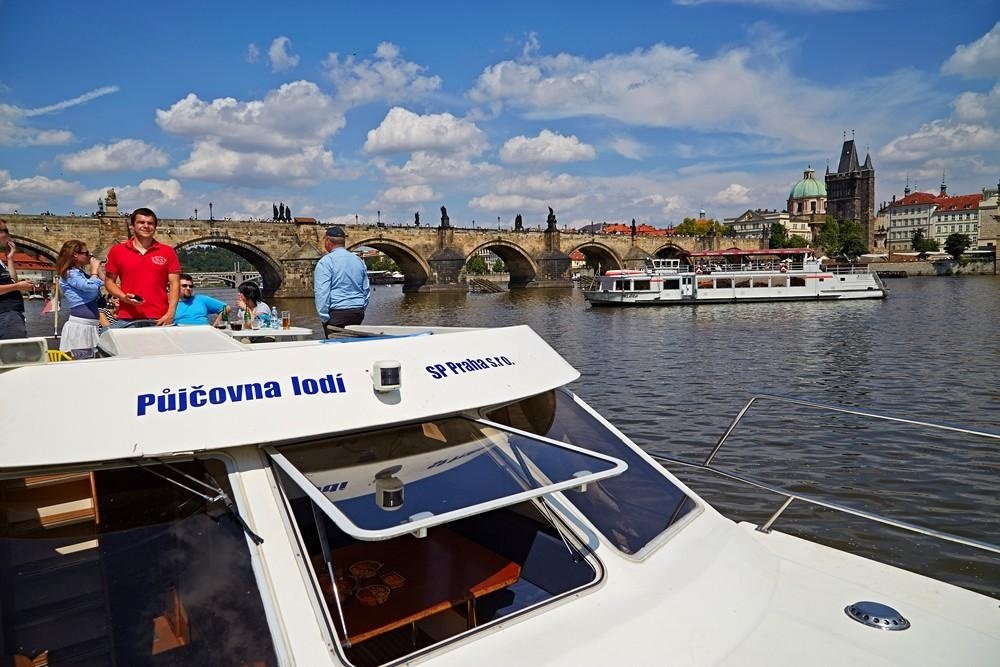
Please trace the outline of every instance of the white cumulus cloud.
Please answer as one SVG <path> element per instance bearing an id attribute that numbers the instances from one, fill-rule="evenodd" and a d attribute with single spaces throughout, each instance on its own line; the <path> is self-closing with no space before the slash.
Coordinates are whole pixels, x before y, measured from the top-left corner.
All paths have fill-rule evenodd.
<path id="1" fill-rule="evenodd" d="M 354 55 L 342 57 L 337 53 L 329 53 L 324 61 L 323 66 L 326 76 L 337 88 L 340 99 L 351 106 L 355 106 L 378 100 L 394 103 L 419 99 L 440 88 L 442 82 L 439 76 L 424 76 L 425 67 L 401 58 L 399 48 L 392 43 L 384 42 L 378 45 L 373 59 L 357 60 Z"/>
<path id="2" fill-rule="evenodd" d="M 65 170 L 73 172 L 97 172 L 135 170 L 163 167 L 169 163 L 165 153 L 141 140 L 133 139 L 126 139 L 109 144 L 96 145 L 76 153 L 59 156 L 59 160 Z"/>
<path id="3" fill-rule="evenodd" d="M 403 165 L 399 166 L 388 164 L 381 160 L 376 160 L 375 163 L 388 180 L 401 184 L 416 184 L 454 182 L 475 178 L 480 179 L 488 177 L 499 172 L 501 168 L 485 162 L 473 162 L 463 156 L 445 155 L 423 151 L 415 151 Z"/>
<path id="4" fill-rule="evenodd" d="M 208 181 L 260 186 L 284 184 L 299 187 L 314 185 L 325 178 L 333 177 L 335 173 L 332 154 L 319 146 L 306 146 L 294 153 L 278 157 L 266 152 L 237 151 L 226 148 L 215 140 L 198 140 L 189 157 L 170 173 L 175 177 L 192 178 Z"/>
<path id="5" fill-rule="evenodd" d="M 993 127 L 963 123 L 957 123 L 939 119 L 923 125 L 916 132 L 898 137 L 890 141 L 880 152 L 881 157 L 896 162 L 904 162 L 924 160 L 932 157 L 953 154 L 966 154 L 978 151 L 995 151 L 1000 139 L 1000 131 Z"/>
<path id="6" fill-rule="evenodd" d="M 954 52 L 942 66 L 942 71 L 947 74 L 955 74 L 968 78 L 981 77 L 994 78 L 1000 75 L 1000 20 L 984 36 L 969 44 L 957 46 Z"/>
<path id="7" fill-rule="evenodd" d="M 272 71 L 277 72 L 287 70 L 296 66 L 299 61 L 299 57 L 288 52 L 291 42 L 289 38 L 285 36 L 279 36 L 273 40 L 268 50 L 268 55 Z"/>
<path id="8" fill-rule="evenodd" d="M 736 183 L 732 183 L 715 195 L 714 200 L 720 204 L 735 205 L 749 204 L 752 200 L 750 195 L 751 191 L 750 188 Z"/>
<path id="9" fill-rule="evenodd" d="M 375 207 L 386 204 L 401 204 L 418 203 L 428 201 L 439 198 L 439 195 L 435 193 L 431 187 L 426 185 L 409 185 L 407 186 L 391 187 L 381 192 L 369 203 L 369 207 Z"/>
<path id="10" fill-rule="evenodd" d="M 378 127 L 368 132 L 364 148 L 365 152 L 373 155 L 425 151 L 463 155 L 478 155 L 486 148 L 485 134 L 473 123 L 456 117 L 448 113 L 419 115 L 401 107 L 393 107 Z"/>
<path id="11" fill-rule="evenodd" d="M 566 136 L 547 130 L 542 130 L 537 137 L 516 136 L 508 140 L 500 150 L 501 161 L 511 164 L 553 164 L 596 159 L 596 150 L 591 146 L 582 142 L 575 136 Z"/>
<path id="12" fill-rule="evenodd" d="M 109 188 L 115 188 L 120 210 L 132 210 L 143 206 L 151 208 L 162 216 L 161 209 L 168 207 L 176 208 L 181 202 L 183 191 L 180 182 L 175 179 L 154 179 L 143 179 L 138 185 L 129 185 L 109 184 L 100 188 L 88 190 L 77 195 L 75 199 L 76 204 L 84 206 L 95 203 L 99 199 L 103 200 Z"/>
<path id="13" fill-rule="evenodd" d="M 312 82 L 301 80 L 284 84 L 277 89 L 269 91 L 263 99 L 244 102 L 228 97 L 205 102 L 192 93 L 173 104 L 168 110 L 156 110 L 157 124 L 168 133 L 200 139 L 210 139 L 231 150 L 292 152 L 307 147 L 317 147 L 342 128 L 345 122 L 341 109 Z"/>
<path id="14" fill-rule="evenodd" d="M 791 75 L 788 52 L 770 47 L 776 37 L 772 35 L 766 40 L 750 38 L 748 46 L 724 49 L 712 57 L 703 57 L 689 48 L 658 44 L 624 53 L 611 53 L 593 60 L 565 53 L 550 56 L 532 52 L 518 60 L 503 61 L 485 68 L 469 95 L 474 102 L 486 104 L 503 103 L 533 118 L 605 117 L 628 125 L 654 127 L 682 127 L 705 131 L 724 131 L 786 138 L 812 145 L 830 120 L 842 92 L 829 86 L 810 83 Z M 789 97 L 789 89 L 798 92 Z"/>
<path id="15" fill-rule="evenodd" d="M 989 91 L 985 93 L 965 92 L 958 97 L 953 104 L 955 116 L 959 121 L 976 122 L 982 122 L 1000 119 L 1000 82 Z"/>
<path id="16" fill-rule="evenodd" d="M 610 149 L 625 158 L 638 161 L 643 160 L 647 151 L 645 146 L 631 137 L 619 135 L 612 138 L 609 144 Z"/>
<path id="17" fill-rule="evenodd" d="M 61 179 L 53 179 L 43 176 L 36 176 L 20 179 L 13 179 L 8 170 L 0 170 L 0 197 L 16 201 L 33 201 L 50 197 L 73 195 L 81 191 L 82 187 L 79 183 L 66 181 Z"/>

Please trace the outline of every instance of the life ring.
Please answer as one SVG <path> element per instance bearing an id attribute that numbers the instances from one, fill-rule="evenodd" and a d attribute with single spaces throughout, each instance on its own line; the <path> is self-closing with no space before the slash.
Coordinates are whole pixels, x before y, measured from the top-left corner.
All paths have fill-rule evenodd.
<path id="1" fill-rule="evenodd" d="M 780 267 L 780 273 L 787 273 L 788 269 L 787 265 L 783 264 Z"/>
<path id="2" fill-rule="evenodd" d="M 700 265 L 695 268 L 695 273 L 698 274 L 703 274 L 703 269 Z"/>

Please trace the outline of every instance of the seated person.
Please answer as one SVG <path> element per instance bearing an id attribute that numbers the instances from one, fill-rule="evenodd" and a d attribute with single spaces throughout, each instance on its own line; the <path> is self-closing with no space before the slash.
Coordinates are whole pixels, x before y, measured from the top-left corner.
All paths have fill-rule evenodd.
<path id="1" fill-rule="evenodd" d="M 222 319 L 227 306 L 224 302 L 205 295 L 195 295 L 192 275 L 185 273 L 180 273 L 180 296 L 174 318 L 174 325 L 206 325 L 210 324 L 217 325 Z M 214 319 L 210 319 L 214 314 Z"/>
<path id="2" fill-rule="evenodd" d="M 237 305 L 240 319 L 244 319 L 244 315 L 246 311 L 250 312 L 251 318 L 255 318 L 259 316 L 270 317 L 271 308 L 262 299 L 262 294 L 260 288 L 253 282 L 247 281 L 238 286 Z"/>

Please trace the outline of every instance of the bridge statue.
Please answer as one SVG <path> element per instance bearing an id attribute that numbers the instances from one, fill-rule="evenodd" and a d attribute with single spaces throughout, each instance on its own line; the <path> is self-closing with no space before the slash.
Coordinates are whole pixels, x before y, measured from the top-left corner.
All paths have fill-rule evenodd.
<path id="1" fill-rule="evenodd" d="M 450 219 L 448 216 L 447 211 L 445 206 L 441 206 L 440 211 L 441 209 L 441 228 L 450 228 Z"/>
<path id="2" fill-rule="evenodd" d="M 514 225 L 514 231 L 523 231 L 523 220 L 521 214 L 517 214 L 515 218 Z"/>
<path id="3" fill-rule="evenodd" d="M 105 202 L 107 206 L 118 206 L 117 197 L 114 188 L 109 188 L 106 195 Z"/>
<path id="4" fill-rule="evenodd" d="M 634 240 L 637 232 L 636 231 L 636 222 L 634 218 L 633 218 L 631 222 L 631 237 L 634 242 Z"/>
<path id="5" fill-rule="evenodd" d="M 415 212 L 414 215 L 414 223 L 415 227 L 420 227 L 420 217 L 419 212 Z"/>
<path id="6" fill-rule="evenodd" d="M 552 207 L 548 207 L 549 211 L 547 218 L 547 231 L 557 231 L 557 223 L 555 214 Z"/>
<path id="7" fill-rule="evenodd" d="M 273 211 L 272 220 L 273 220 L 277 221 L 279 218 L 279 214 L 278 209 L 276 204 L 272 203 L 272 207 Z"/>

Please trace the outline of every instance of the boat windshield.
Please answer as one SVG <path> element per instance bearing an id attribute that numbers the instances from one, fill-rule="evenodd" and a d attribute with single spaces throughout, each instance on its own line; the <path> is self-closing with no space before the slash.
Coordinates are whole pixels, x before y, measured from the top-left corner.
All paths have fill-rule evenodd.
<path id="1" fill-rule="evenodd" d="M 189 664 L 272 665 L 278 664 L 242 525 L 224 506 L 209 501 L 156 474 L 190 484 L 183 476 L 215 480 L 230 494 L 225 467 L 219 460 L 178 462 L 169 467 L 160 464 L 0 479 L 0 580 L 4 581 L 0 602 L 0 652 L 6 665 L 185 665 Z"/>
<path id="2" fill-rule="evenodd" d="M 639 456 L 570 393 L 563 390 L 553 390 L 491 412 L 488 416 L 491 420 L 556 440 L 576 443 L 592 451 L 615 457 L 627 463 L 629 467 L 623 474 L 589 485 L 584 492 L 572 494 L 571 500 L 606 538 L 623 553 L 640 557 L 655 545 L 657 537 L 696 508 L 696 503 L 671 481 L 660 467 Z"/>
<path id="3" fill-rule="evenodd" d="M 267 449 L 275 463 L 347 534 L 361 540 L 379 540 L 410 533 L 436 525 L 620 474 L 628 467 L 623 461 L 558 441 L 554 442 L 464 418 L 453 417 L 393 428 Z"/>

